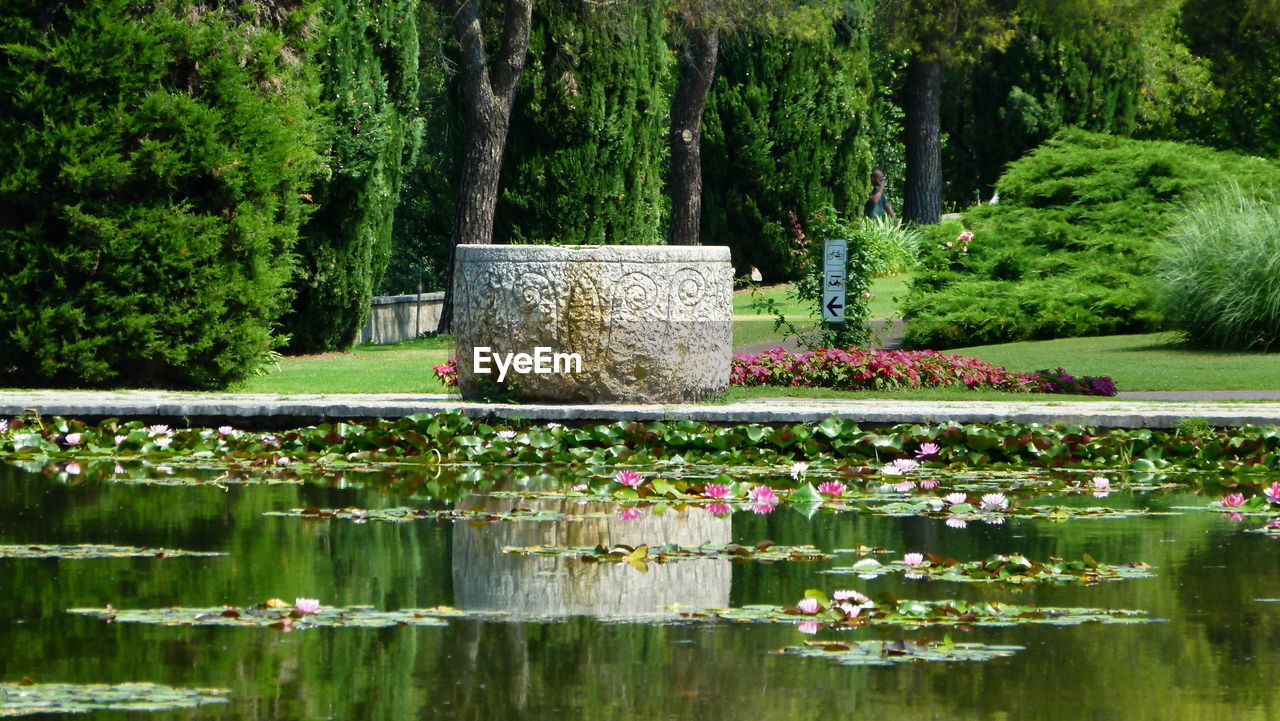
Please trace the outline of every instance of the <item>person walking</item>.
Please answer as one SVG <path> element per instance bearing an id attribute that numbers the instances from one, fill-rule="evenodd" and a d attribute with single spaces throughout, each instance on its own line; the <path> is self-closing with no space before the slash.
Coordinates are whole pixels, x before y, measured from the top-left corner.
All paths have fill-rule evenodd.
<path id="1" fill-rule="evenodd" d="M 864 217 L 878 219 L 883 217 L 896 218 L 892 206 L 889 201 L 885 184 L 885 177 L 882 169 L 876 167 L 871 172 L 872 189 L 864 207 Z"/>

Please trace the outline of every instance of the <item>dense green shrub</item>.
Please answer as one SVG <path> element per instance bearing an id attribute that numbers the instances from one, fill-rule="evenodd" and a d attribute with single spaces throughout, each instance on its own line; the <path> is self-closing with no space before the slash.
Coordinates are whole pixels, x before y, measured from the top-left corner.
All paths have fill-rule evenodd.
<path id="1" fill-rule="evenodd" d="M 870 66 L 866 30 L 860 23 L 841 24 L 818 37 L 803 39 L 751 36 L 724 43 L 716 81 L 705 109 L 702 154 L 704 181 L 703 243 L 729 245 L 737 273 L 744 276 L 755 265 L 767 279 L 794 279 L 802 272 L 791 249 L 790 213 L 808 228 L 821 206 L 831 205 L 846 212 L 860 212 L 869 186 L 866 179 L 871 168 L 868 117 Z"/>
<path id="2" fill-rule="evenodd" d="M 1181 216 L 1171 232 L 1172 246 L 1158 269 L 1168 326 L 1184 333 L 1190 343 L 1211 348 L 1271 350 L 1280 344 L 1280 209 L 1275 204 L 1254 198 L 1233 187 L 1206 197 Z"/>
<path id="3" fill-rule="evenodd" d="M 313 61 L 323 83 L 324 138 L 328 177 L 311 192 L 316 209 L 302 229 L 297 249 L 299 271 L 292 284 L 291 311 L 281 321 L 292 352 L 310 353 L 349 348 L 368 313 L 370 299 L 380 282 L 390 254 L 393 213 L 398 203 L 403 172 L 412 161 L 422 133 L 422 120 L 418 115 L 418 37 L 415 0 L 373 0 L 357 3 L 340 0 L 321 0 L 321 26 Z"/>
<path id="4" fill-rule="evenodd" d="M 0 17 L 0 248 L 0 385 L 217 387 L 258 368 L 277 342 L 271 327 L 281 311 L 297 230 L 305 215 L 303 196 L 318 168 L 312 110 L 315 88 L 300 60 L 311 13 L 295 4 L 241 3 L 233 8 L 171 1 L 106 0 L 85 5 L 13 0 Z"/>
<path id="5" fill-rule="evenodd" d="M 1233 178 L 1246 190 L 1280 185 L 1280 165 L 1269 161 L 1168 142 L 1138 141 L 1069 129 L 1010 167 L 998 185 L 1002 202 L 973 209 L 965 215 L 964 225 L 975 234 L 965 253 L 954 240 L 961 226 L 948 223 L 931 230 L 922 246 L 921 265 L 903 308 L 908 321 L 905 343 L 912 348 L 943 348 L 1011 341 L 1159 330 L 1164 322 L 1151 277 L 1163 246 L 1158 242 L 1183 204 Z"/>

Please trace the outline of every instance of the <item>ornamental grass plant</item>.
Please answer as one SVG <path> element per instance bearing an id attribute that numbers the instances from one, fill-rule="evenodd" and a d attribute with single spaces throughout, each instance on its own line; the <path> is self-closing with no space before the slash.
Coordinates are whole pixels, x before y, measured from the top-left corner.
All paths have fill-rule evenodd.
<path id="1" fill-rule="evenodd" d="M 1171 233 L 1171 246 L 1159 269 L 1160 288 L 1168 327 L 1181 333 L 1189 344 L 1212 349 L 1269 351 L 1280 346 L 1280 208 L 1273 202 L 1252 197 L 1234 184 L 1193 205 L 1179 218 Z"/>

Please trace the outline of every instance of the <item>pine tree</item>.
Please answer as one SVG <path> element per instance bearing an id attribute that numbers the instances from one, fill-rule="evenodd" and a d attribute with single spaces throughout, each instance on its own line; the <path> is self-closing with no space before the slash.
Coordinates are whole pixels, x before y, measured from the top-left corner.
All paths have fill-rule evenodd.
<path id="1" fill-rule="evenodd" d="M 803 40 L 786 37 L 744 37 L 723 46 L 718 78 L 712 92 L 705 122 L 705 155 L 704 242 L 730 245 L 739 275 L 756 266 L 770 279 L 794 278 L 798 270 L 792 244 L 791 213 L 806 228 L 819 208 L 829 204 L 856 217 L 861 213 L 867 175 L 871 167 L 868 128 L 871 68 L 865 28 L 853 17 L 817 37 Z"/>
<path id="2" fill-rule="evenodd" d="M 664 21 L 655 4 L 637 3 L 602 12 L 572 0 L 538 3 L 534 13 L 528 57 L 512 119 L 495 225 L 495 239 L 500 242 L 568 244 L 649 244 L 661 242 L 666 209 L 663 182 L 672 62 L 663 35 Z"/>
<path id="3" fill-rule="evenodd" d="M 282 321 L 291 352 L 306 353 L 348 348 L 366 317 L 374 289 L 379 285 L 390 254 L 392 225 L 403 175 L 416 152 L 422 134 L 422 120 L 418 116 L 418 36 L 415 0 L 370 0 L 353 4 L 344 0 L 323 0 L 323 40 L 313 56 L 323 83 L 323 109 L 328 117 L 326 154 L 330 176 L 311 193 L 317 208 L 303 230 L 298 246 L 299 272 L 292 285 L 295 294 L 291 312 Z"/>

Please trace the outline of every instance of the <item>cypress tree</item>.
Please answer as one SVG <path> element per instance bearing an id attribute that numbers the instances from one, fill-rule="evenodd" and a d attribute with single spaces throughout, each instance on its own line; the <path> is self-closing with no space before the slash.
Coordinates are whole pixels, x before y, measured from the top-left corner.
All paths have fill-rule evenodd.
<path id="1" fill-rule="evenodd" d="M 301 196 L 319 168 L 312 111 L 316 88 L 302 64 L 311 7 L 248 2 L 229 7 L 172 0 L 106 0 L 83 4 L 10 0 L 0 24 L 0 248 L 0 385 L 219 387 L 259 367 L 276 344 L 271 327 L 281 311 L 298 227 L 306 214 Z"/>
<path id="2" fill-rule="evenodd" d="M 865 26 L 851 18 L 816 38 L 800 40 L 787 37 L 748 37 L 725 43 L 704 122 L 704 190 L 703 243 L 730 245 L 737 273 L 744 274 L 754 265 L 769 279 L 796 278 L 798 256 L 793 252 L 791 214 L 806 228 L 824 204 L 855 215 L 860 214 L 871 164 L 868 119 L 871 68 Z"/>
<path id="3" fill-rule="evenodd" d="M 374 288 L 379 285 L 390 254 L 393 217 L 399 198 L 402 176 L 416 152 L 422 133 L 422 120 L 417 116 L 419 39 L 416 23 L 416 3 L 412 0 L 372 0 L 356 3 L 339 0 L 323 0 L 323 40 L 314 55 L 322 79 L 329 177 L 311 193 L 316 209 L 302 231 L 298 247 L 299 272 L 292 285 L 294 296 L 291 311 L 282 321 L 291 352 L 306 353 L 348 348 L 367 315 Z"/>
<path id="4" fill-rule="evenodd" d="M 663 35 L 665 26 L 657 4 L 648 3 L 625 4 L 603 13 L 575 0 L 556 0 L 535 5 L 528 57 L 512 118 L 494 230 L 495 242 L 573 244 L 649 244 L 661 242 L 667 205 L 662 186 L 666 157 L 666 131 L 672 63 Z"/>

